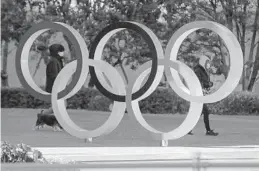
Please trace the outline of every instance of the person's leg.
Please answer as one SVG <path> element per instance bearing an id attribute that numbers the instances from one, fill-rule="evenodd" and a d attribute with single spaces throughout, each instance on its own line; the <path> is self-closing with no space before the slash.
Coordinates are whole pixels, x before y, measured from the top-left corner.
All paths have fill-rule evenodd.
<path id="1" fill-rule="evenodd" d="M 217 135 L 219 134 L 217 133 L 212 130 L 211 131 L 209 120 L 209 112 L 208 108 L 206 104 L 204 104 L 202 113 L 203 113 L 204 118 L 204 122 L 206 131 L 206 135 L 218 136 Z"/>
<path id="2" fill-rule="evenodd" d="M 204 122 L 205 126 L 205 128 L 207 132 L 211 130 L 210 128 L 209 119 L 209 112 L 207 107 L 208 106 L 204 104 L 202 113 L 203 113 Z"/>

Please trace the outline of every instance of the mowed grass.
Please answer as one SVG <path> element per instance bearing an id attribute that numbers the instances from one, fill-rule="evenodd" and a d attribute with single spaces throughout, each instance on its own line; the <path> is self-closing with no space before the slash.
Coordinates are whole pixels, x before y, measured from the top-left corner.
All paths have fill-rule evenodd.
<path id="1" fill-rule="evenodd" d="M 112 132 L 110 134 L 95 138 L 92 143 L 85 143 L 84 140 L 79 139 L 65 132 L 54 132 L 50 127 L 44 128 L 39 131 L 32 131 L 36 121 L 36 114 L 41 110 L 29 109 L 2 109 L 1 114 L 1 139 L 13 144 L 24 143 L 34 147 L 70 147 L 109 146 L 114 147 L 118 146 L 122 147 L 143 146 L 159 146 L 159 141 L 153 140 L 149 134 L 149 132 L 143 128 L 136 122 L 132 121 L 127 114 L 125 114 L 119 126 Z M 169 146 L 182 146 L 195 147 L 218 146 L 252 145 L 259 145 L 259 116 L 230 116 L 210 115 L 211 126 L 215 131 L 219 132 L 219 136 L 214 137 L 210 136 L 205 136 L 205 129 L 202 116 L 193 131 L 194 135 L 187 135 L 179 139 L 169 141 Z M 83 128 L 92 130 L 98 127 L 106 121 L 110 113 L 106 112 L 102 112 L 82 110 L 69 110 L 70 118 L 77 124 Z M 145 114 L 144 117 L 149 124 L 161 131 L 168 131 L 174 129 L 180 125 L 185 118 L 186 115 L 161 115 Z"/>

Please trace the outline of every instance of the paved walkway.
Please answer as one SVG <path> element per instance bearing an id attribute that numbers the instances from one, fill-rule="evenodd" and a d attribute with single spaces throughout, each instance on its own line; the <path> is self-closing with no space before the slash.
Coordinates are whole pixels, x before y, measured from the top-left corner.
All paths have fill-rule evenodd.
<path id="1" fill-rule="evenodd" d="M 132 122 L 127 115 L 125 115 L 119 126 L 110 134 L 100 137 L 95 138 L 92 143 L 86 143 L 82 140 L 76 138 L 65 132 L 55 132 L 49 128 L 45 128 L 40 131 L 33 131 L 32 129 L 36 121 L 36 113 L 41 110 L 27 109 L 2 109 L 1 118 L 2 139 L 13 144 L 24 143 L 34 147 L 147 147 L 158 147 L 161 142 L 152 140 L 148 132 L 136 123 L 132 123 Z M 205 130 L 203 121 L 203 117 L 193 130 L 194 134 L 193 136 L 188 135 L 176 140 L 169 141 L 169 146 L 173 147 L 177 146 L 194 147 L 225 146 L 236 146 L 259 145 L 259 116 L 227 116 L 211 115 L 211 127 L 221 134 L 216 137 L 205 136 Z M 104 123 L 110 114 L 106 112 L 92 112 L 80 110 L 70 110 L 70 117 L 80 126 L 86 129 L 93 129 Z M 185 119 L 185 115 L 144 115 L 146 121 L 156 128 L 162 131 L 168 131 L 177 127 Z"/>

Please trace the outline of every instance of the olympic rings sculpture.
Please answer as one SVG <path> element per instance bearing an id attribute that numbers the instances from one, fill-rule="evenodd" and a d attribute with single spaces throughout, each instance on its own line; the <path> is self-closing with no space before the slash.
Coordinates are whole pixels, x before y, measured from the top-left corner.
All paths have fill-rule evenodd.
<path id="1" fill-rule="evenodd" d="M 198 121 L 202 111 L 203 103 L 214 103 L 227 97 L 235 88 L 238 84 L 243 71 L 243 54 L 240 45 L 235 36 L 231 31 L 222 25 L 211 21 L 196 21 L 185 25 L 173 34 L 164 52 L 159 40 L 156 36 L 149 28 L 142 24 L 134 22 L 121 22 L 105 27 L 96 37 L 89 52 L 82 36 L 72 27 L 63 23 L 57 22 L 54 23 L 45 21 L 33 26 L 22 38 L 16 54 L 16 68 L 19 80 L 31 95 L 37 98 L 51 103 L 57 120 L 68 133 L 81 139 L 94 138 L 112 132 L 119 124 L 123 117 L 126 108 L 130 116 L 136 120 L 146 129 L 150 132 L 152 137 L 159 140 L 168 140 L 177 139 L 185 135 L 194 128 Z M 203 28 L 210 29 L 219 35 L 224 41 L 230 53 L 230 68 L 228 76 L 225 82 L 218 91 L 209 95 L 203 96 L 201 85 L 195 73 L 186 65 L 177 60 L 177 54 L 181 44 L 188 35 L 197 30 Z M 30 74 L 28 66 L 28 58 L 31 45 L 38 36 L 49 29 L 53 29 L 63 32 L 69 39 L 74 46 L 77 60 L 71 62 L 64 67 L 58 75 L 53 86 L 52 93 L 50 94 L 40 89 L 33 80 Z M 164 71 L 171 87 L 180 97 L 190 102 L 189 112 L 186 118 L 179 127 L 169 132 L 161 132 L 152 127 L 146 122 L 141 113 L 138 102 L 147 97 L 155 90 L 162 78 Z M 101 59 L 103 49 L 110 37 L 116 33 L 125 29 L 130 29 L 140 34 L 147 43 L 151 51 L 151 56 L 152 60 L 146 63 L 139 68 L 136 73 L 142 73 L 134 78 L 130 78 L 128 85 L 126 85 L 117 70 L 109 64 Z M 105 96 L 113 100 L 114 104 L 109 118 L 103 125 L 96 129 L 91 131 L 80 128 L 70 118 L 67 112 L 64 101 L 78 92 L 83 85 L 87 77 L 89 72 L 95 83 L 96 88 Z M 187 87 L 182 83 L 179 73 L 183 76 L 187 82 Z M 142 82 L 147 75 L 149 76 L 145 84 L 141 87 Z M 109 85 L 102 74 L 105 74 L 109 80 Z M 72 81 L 68 85 L 69 77 L 72 77 Z"/>

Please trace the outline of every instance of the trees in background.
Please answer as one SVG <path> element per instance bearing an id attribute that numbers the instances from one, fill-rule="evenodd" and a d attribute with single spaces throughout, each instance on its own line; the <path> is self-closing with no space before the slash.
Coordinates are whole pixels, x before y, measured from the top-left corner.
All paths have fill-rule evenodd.
<path id="1" fill-rule="evenodd" d="M 71 7 L 71 0 L 48 0 L 44 1 L 28 0 L 6 0 L 2 6 L 2 35 L 6 36 L 1 38 L 3 43 L 12 40 L 19 40 L 19 38 L 25 30 L 29 28 L 32 24 L 43 20 L 64 22 L 70 25 L 80 32 L 89 48 L 99 31 L 109 24 L 119 21 L 134 21 L 142 23 L 151 29 L 157 35 L 164 47 L 175 31 L 185 24 L 197 20 L 211 20 L 226 25 L 231 31 L 235 33 L 245 55 L 247 43 L 250 42 L 251 46 L 249 55 L 242 81 L 243 87 L 243 91 L 247 89 L 251 91 L 257 76 L 258 51 L 255 60 L 253 52 L 258 42 L 256 38 L 258 31 L 258 0 L 247 0 L 243 1 L 237 0 L 210 0 L 206 1 L 200 0 L 120 0 L 97 0 L 93 1 L 85 0 L 75 0 L 76 5 Z M 130 30 L 124 30 L 113 36 L 104 47 L 103 58 L 112 65 L 121 69 L 127 83 L 128 78 L 125 69 L 126 65 L 135 70 L 140 65 L 150 60 L 150 52 L 146 43 L 140 35 Z M 222 40 L 217 34 L 205 29 L 201 29 L 191 34 L 182 44 L 178 55 L 180 60 L 186 61 L 191 59 L 186 58 L 186 54 L 191 53 L 204 54 L 213 60 L 213 66 L 217 68 L 217 74 L 222 74 L 227 77 L 229 65 L 229 55 L 226 46 Z M 46 48 L 49 44 L 49 39 L 57 33 L 50 30 L 38 38 L 32 47 L 40 56 L 34 75 L 39 67 L 42 60 L 46 62 L 47 57 Z M 75 60 L 74 48 L 65 35 L 63 35 L 70 49 L 70 59 Z M 19 16 L 26 16 L 23 21 L 20 18 L 11 22 L 10 20 L 15 14 Z M 10 25 L 17 26 L 11 31 L 7 29 Z M 249 41 L 247 33 L 252 33 L 252 37 Z M 90 79 L 89 87 L 93 87 L 93 83 Z M 248 88 L 246 85 L 249 80 Z M 12 8 L 15 4 L 19 4 Z M 6 71 L 5 67 L 2 71 Z"/>
<path id="2" fill-rule="evenodd" d="M 253 27 L 252 25 L 252 30 L 253 34 L 252 37 L 250 51 L 249 56 L 249 60 L 252 63 L 250 67 L 251 68 L 248 72 L 252 70 L 251 76 L 250 77 L 250 81 L 248 85 L 248 91 L 252 91 L 253 89 L 253 87 L 256 81 L 258 81 L 259 75 L 259 42 L 258 38 L 256 41 L 256 36 L 259 37 L 258 34 L 259 34 L 258 29 L 259 31 L 259 0 L 257 0 L 256 7 L 256 12 Z M 256 56 L 255 54 L 255 58 L 253 61 L 253 55 L 254 49 L 257 45 Z"/>
<path id="3" fill-rule="evenodd" d="M 9 53 L 14 49 L 9 49 L 9 43 L 13 40 L 16 44 L 19 43 L 20 36 L 30 27 L 30 21 L 27 20 L 27 17 L 26 4 L 25 0 L 3 0 L 1 6 L 1 35 L 2 55 L 1 53 L 2 59 L 2 67 L 1 76 L 2 86 L 5 87 L 9 86 L 8 81 L 7 65 L 8 57 Z"/>
<path id="4" fill-rule="evenodd" d="M 211 0 L 207 1 L 197 0 L 197 6 L 195 6 L 196 10 L 195 9 L 196 20 L 208 20 L 215 21 L 222 24 L 226 26 L 236 35 L 239 42 L 241 46 L 244 56 L 244 63 L 245 61 L 243 76 L 241 80 L 242 84 L 242 89 L 246 90 L 248 89 L 247 85 L 250 77 L 253 63 L 253 56 L 254 49 L 258 41 L 256 38 L 256 32 L 258 32 L 258 9 L 256 13 L 256 9 L 258 8 L 257 2 L 250 0 L 246 0 L 242 1 L 238 0 Z M 229 54 L 225 44 L 219 36 L 209 31 L 202 30 L 201 34 L 206 36 L 199 35 L 200 38 L 199 41 L 202 40 L 200 45 L 204 47 L 207 51 L 213 54 L 208 55 L 213 58 L 214 64 L 218 70 L 218 74 L 222 73 L 226 79 L 229 68 Z M 246 48 L 250 42 L 251 45 L 249 58 L 245 60 Z M 248 35 L 249 33 L 250 35 L 253 31 L 252 40 Z M 251 91 L 251 85 L 249 89 Z"/>

